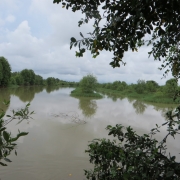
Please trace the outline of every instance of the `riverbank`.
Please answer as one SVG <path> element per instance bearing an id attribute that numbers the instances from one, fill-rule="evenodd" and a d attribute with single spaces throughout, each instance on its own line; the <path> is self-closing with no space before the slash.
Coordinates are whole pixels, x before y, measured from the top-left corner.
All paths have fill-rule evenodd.
<path id="1" fill-rule="evenodd" d="M 139 94 L 135 92 L 121 91 L 109 89 L 102 88 L 98 88 L 97 92 L 104 94 L 106 94 L 111 96 L 115 95 L 113 96 L 120 97 L 126 97 L 133 98 L 146 102 L 158 103 L 173 104 L 179 104 L 179 102 L 177 100 L 175 101 L 174 102 L 173 97 L 168 97 L 161 92 L 160 91 L 156 92 L 147 92 L 140 94 Z"/>

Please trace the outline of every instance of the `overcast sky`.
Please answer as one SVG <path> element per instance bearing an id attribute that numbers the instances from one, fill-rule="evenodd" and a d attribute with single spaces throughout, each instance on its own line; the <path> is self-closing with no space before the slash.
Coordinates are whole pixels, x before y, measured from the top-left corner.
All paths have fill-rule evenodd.
<path id="1" fill-rule="evenodd" d="M 94 59 L 90 53 L 86 52 L 82 58 L 76 58 L 75 53 L 76 49 L 72 48 L 70 51 L 69 45 L 71 36 L 80 39 L 79 32 L 83 32 L 84 35 L 92 30 L 92 23 L 84 25 L 80 28 L 78 26 L 78 21 L 84 16 L 79 12 L 73 13 L 70 9 L 66 10 L 61 4 L 53 4 L 53 0 L 0 0 L 0 56 L 7 58 L 12 67 L 12 71 L 20 71 L 25 68 L 34 70 L 35 73 L 40 75 L 44 78 L 50 77 L 55 77 L 63 80 L 72 81 L 78 81 L 85 75 L 92 73 L 96 76 L 99 82 L 112 82 L 116 80 L 121 81 L 125 81 L 128 83 L 136 83 L 138 79 L 149 80 L 154 80 L 160 84 L 164 84 L 171 76 L 170 74 L 166 79 L 162 79 L 163 75 L 162 71 L 158 70 L 161 63 L 152 59 L 154 58 L 148 58 L 149 47 L 144 47 L 139 50 L 139 52 L 129 52 L 125 54 L 124 60 L 127 64 L 118 68 L 113 69 L 109 64 L 113 56 L 111 53 L 103 51 L 100 56 Z"/>

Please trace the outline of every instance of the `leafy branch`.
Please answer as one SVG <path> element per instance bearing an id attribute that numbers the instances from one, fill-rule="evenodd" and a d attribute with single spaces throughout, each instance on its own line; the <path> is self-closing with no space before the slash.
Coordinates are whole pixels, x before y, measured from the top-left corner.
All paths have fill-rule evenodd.
<path id="1" fill-rule="evenodd" d="M 14 120 L 18 119 L 18 124 L 22 122 L 24 120 L 32 119 L 31 115 L 35 113 L 32 111 L 31 113 L 29 110 L 30 103 L 29 103 L 24 107 L 26 108 L 21 108 L 20 110 L 14 111 L 13 109 L 12 113 L 14 114 L 10 115 L 5 115 L 5 113 L 2 109 L 2 111 L 0 114 L 0 165 L 5 166 L 7 166 L 7 164 L 1 161 L 3 160 L 7 162 L 11 162 L 11 160 L 6 157 L 9 156 L 12 150 L 14 150 L 17 144 L 14 142 L 16 141 L 22 136 L 24 136 L 28 134 L 28 132 L 20 132 L 18 129 L 18 133 L 14 138 L 9 131 L 8 133 L 7 130 L 7 124 L 8 124 Z M 7 107 L 9 105 L 10 101 L 6 102 L 5 100 L 4 103 Z M 17 152 L 15 149 L 15 153 L 17 156 Z M 5 119 L 5 117 L 8 117 L 8 119 Z"/>
<path id="2" fill-rule="evenodd" d="M 167 121 L 160 126 L 156 124 L 156 128 L 151 129 L 150 134 L 145 134 L 141 136 L 136 134 L 136 133 L 130 126 L 126 128 L 120 124 L 118 124 L 114 127 L 109 125 L 106 129 L 109 131 L 109 135 L 113 135 L 117 139 L 112 141 L 108 139 L 95 139 L 88 145 L 89 149 L 85 152 L 89 153 L 90 158 L 90 162 L 95 165 L 93 170 L 85 170 L 85 174 L 88 179 L 97 180 L 95 179 L 102 180 L 134 179 L 146 179 L 150 180 L 155 179 L 180 179 L 180 163 L 175 161 L 176 157 L 169 154 L 169 156 L 165 156 L 167 152 L 166 141 L 169 135 L 175 138 L 175 134 L 179 134 L 180 128 L 180 107 L 177 107 L 174 115 L 172 111 L 167 112 Z M 158 142 L 154 137 L 154 135 L 160 132 L 160 127 L 167 125 L 167 133 L 162 141 Z"/>

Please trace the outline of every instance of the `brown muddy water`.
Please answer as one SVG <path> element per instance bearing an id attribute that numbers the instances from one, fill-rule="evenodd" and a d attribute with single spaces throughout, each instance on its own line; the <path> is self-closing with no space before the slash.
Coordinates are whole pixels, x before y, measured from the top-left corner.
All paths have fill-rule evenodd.
<path id="1" fill-rule="evenodd" d="M 29 132 L 28 136 L 22 137 L 18 140 L 17 153 L 17 157 L 13 151 L 9 157 L 12 161 L 7 167 L 0 166 L 0 179 L 3 180 L 81 180 L 85 179 L 84 173 L 83 169 L 89 169 L 93 167 L 89 162 L 89 158 L 85 151 L 87 148 L 88 142 L 96 138 L 109 138 L 105 129 L 107 125 L 112 125 L 121 124 L 125 126 L 131 126 L 136 130 L 138 134 L 148 133 L 151 128 L 155 127 L 155 124 L 160 124 L 164 123 L 164 115 L 167 110 L 173 108 L 173 106 L 164 104 L 154 105 L 147 104 L 140 101 L 126 98 L 121 99 L 114 97 L 106 96 L 102 99 L 98 100 L 87 98 L 74 98 L 70 96 L 70 93 L 73 88 L 50 88 L 44 89 L 41 87 L 24 87 L 26 88 L 6 89 L 0 89 L 0 102 L 4 99 L 10 99 L 10 104 L 8 108 L 6 108 L 0 105 L 9 115 L 13 109 L 23 108 L 29 101 L 31 103 L 30 110 L 35 112 L 32 120 L 21 122 L 23 123 L 17 125 L 17 121 L 12 122 L 7 126 L 9 131 L 13 134 L 17 134 L 18 130 Z M 178 154 L 180 151 L 180 137 L 178 137 L 174 140 L 171 138 L 168 139 L 168 150 L 173 154 L 177 156 L 177 160 L 180 161 L 180 155 Z M 165 127 L 157 137 L 160 141 L 164 136 L 166 131 Z"/>

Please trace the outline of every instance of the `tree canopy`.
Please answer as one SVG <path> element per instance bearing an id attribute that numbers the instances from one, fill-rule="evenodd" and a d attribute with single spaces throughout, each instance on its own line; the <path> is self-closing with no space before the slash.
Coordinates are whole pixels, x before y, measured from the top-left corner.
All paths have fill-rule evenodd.
<path id="1" fill-rule="evenodd" d="M 97 78 L 91 74 L 87 74 L 89 75 L 83 77 L 80 81 L 80 85 L 79 85 L 83 93 L 93 93 L 94 90 L 95 92 L 97 85 Z"/>
<path id="2" fill-rule="evenodd" d="M 33 70 L 29 69 L 25 69 L 21 71 L 21 76 L 22 76 L 24 80 L 24 84 L 27 85 L 34 85 L 35 79 L 35 74 Z"/>
<path id="3" fill-rule="evenodd" d="M 71 43 L 70 47 L 79 45 L 79 52 L 75 53 L 78 57 L 82 56 L 86 49 L 90 50 L 94 57 L 100 54 L 100 50 L 113 51 L 113 57 L 110 63 L 113 67 L 120 67 L 120 62 L 124 63 L 122 60 L 125 52 L 129 50 L 137 51 L 139 47 L 145 44 L 152 46 L 152 50 L 148 53 L 153 56 L 155 60 L 163 60 L 162 68 L 169 67 L 174 75 L 179 77 L 180 70 L 179 65 L 180 54 L 179 51 L 180 29 L 180 1 L 176 0 L 169 0 L 165 1 L 157 0 L 133 0 L 129 1 L 121 0 L 92 0 L 88 1 L 84 0 L 54 0 L 53 3 L 61 3 L 66 9 L 71 8 L 73 12 L 80 11 L 86 16 L 78 22 L 79 27 L 93 19 L 94 21 L 94 28 L 93 32 L 88 33 L 88 37 L 86 37 L 81 33 L 82 40 L 76 40 L 73 36 L 71 39 Z M 170 70 L 166 69 L 165 74 Z"/>
<path id="4" fill-rule="evenodd" d="M 178 90 L 178 84 L 176 80 L 177 79 L 170 79 L 166 81 L 165 92 L 167 95 L 168 96 L 173 97 L 176 93 Z"/>
<path id="5" fill-rule="evenodd" d="M 0 57 L 0 86 L 7 86 L 9 83 L 11 75 L 11 68 L 9 63 L 7 59 L 3 57 Z"/>

